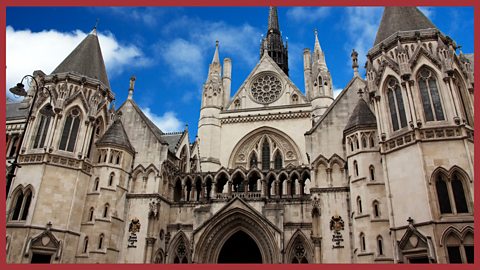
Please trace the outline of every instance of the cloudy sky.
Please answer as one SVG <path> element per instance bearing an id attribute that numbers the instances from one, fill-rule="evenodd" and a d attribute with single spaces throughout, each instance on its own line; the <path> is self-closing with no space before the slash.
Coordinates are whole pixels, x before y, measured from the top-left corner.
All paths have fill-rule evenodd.
<path id="1" fill-rule="evenodd" d="M 259 59 L 260 40 L 267 29 L 268 7 L 217 8 L 213 7 L 192 8 L 188 7 L 149 7 L 127 8 L 122 7 L 46 8 L 8 7 L 6 16 L 7 90 L 26 74 L 31 74 L 35 70 L 41 70 L 48 74 L 79 44 L 91 30 L 98 19 L 99 38 L 112 89 L 115 93 L 117 108 L 125 101 L 128 91 L 130 75 L 137 76 L 134 98 L 137 103 L 154 122 L 165 132 L 180 131 L 188 124 L 191 138 L 195 138 L 198 122 L 202 85 L 206 78 L 209 63 L 212 59 L 216 39 L 220 42 L 220 58 L 232 58 L 232 96 L 244 81 Z M 304 90 L 303 69 L 303 48 L 313 48 L 314 40 L 313 30 L 317 28 L 322 48 L 325 52 L 327 62 L 337 94 L 353 76 L 350 59 L 351 50 L 355 48 L 360 54 L 360 64 L 363 68 L 366 53 L 373 43 L 383 10 L 379 7 L 279 7 L 278 12 L 283 38 L 288 38 L 290 78 L 299 88 Z M 422 7 L 421 9 L 441 31 L 450 36 L 461 46 L 464 53 L 473 53 L 473 7 Z"/>

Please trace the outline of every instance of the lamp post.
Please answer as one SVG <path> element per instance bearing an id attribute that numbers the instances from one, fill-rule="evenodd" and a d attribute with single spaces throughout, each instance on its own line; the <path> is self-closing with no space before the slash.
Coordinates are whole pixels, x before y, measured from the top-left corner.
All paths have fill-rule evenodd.
<path id="1" fill-rule="evenodd" d="M 8 90 L 15 95 L 20 96 L 26 97 L 28 94 L 24 87 L 22 83 L 27 77 L 31 78 L 35 84 L 35 90 L 34 94 L 33 99 L 29 107 L 28 115 L 26 119 L 26 123 L 20 136 L 19 145 L 16 149 L 15 156 L 10 168 L 7 173 L 6 178 L 6 193 L 7 197 L 11 186 L 13 180 L 15 176 L 15 169 L 22 167 L 18 163 L 18 158 L 20 151 L 28 125 L 32 112 L 35 103 L 38 95 L 39 90 L 46 90 L 50 98 L 50 102 L 41 109 L 41 113 L 47 116 L 52 116 L 55 114 L 53 110 L 53 106 L 51 105 L 52 97 L 50 90 L 46 87 L 39 85 L 37 81 L 33 76 L 29 75 L 25 75 L 20 82 L 15 86 Z"/>

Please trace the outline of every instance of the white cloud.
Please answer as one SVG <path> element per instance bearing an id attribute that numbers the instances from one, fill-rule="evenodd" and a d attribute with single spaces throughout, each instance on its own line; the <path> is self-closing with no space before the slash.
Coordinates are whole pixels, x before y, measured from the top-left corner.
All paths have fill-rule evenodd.
<path id="1" fill-rule="evenodd" d="M 377 7 L 348 7 L 346 10 L 346 19 L 343 24 L 349 38 L 344 47 L 349 56 L 353 48 L 359 53 L 359 65 L 362 70 L 365 63 L 368 50 L 373 46 L 383 10 L 383 8 Z M 349 61 L 347 66 L 351 66 L 351 62 Z"/>
<path id="2" fill-rule="evenodd" d="M 158 115 L 152 112 L 150 108 L 146 107 L 147 108 L 140 108 L 143 112 L 158 128 L 164 132 L 172 132 L 179 131 L 183 130 L 184 123 L 180 120 L 177 118 L 176 113 L 172 111 L 168 111 L 166 112 L 162 115 Z"/>
<path id="3" fill-rule="evenodd" d="M 71 32 L 60 32 L 56 30 L 46 30 L 39 32 L 33 32 L 30 30 L 15 30 L 12 26 L 7 26 L 6 31 L 6 61 L 7 67 L 6 76 L 7 89 L 19 82 L 24 75 L 28 74 L 32 74 L 34 70 L 41 70 L 47 74 L 50 74 L 88 34 L 78 30 Z M 126 66 L 141 66 L 148 65 L 151 61 L 144 57 L 143 53 L 137 46 L 126 44 L 120 44 L 112 33 L 99 33 L 99 40 L 108 74 L 110 79 L 116 75 L 120 74 Z"/>
<path id="4" fill-rule="evenodd" d="M 220 58 L 230 57 L 234 63 L 238 59 L 238 64 L 252 67 L 258 59 L 258 48 L 261 37 L 261 32 L 257 29 L 247 24 L 236 26 L 230 25 L 222 21 L 214 22 L 190 18 L 184 16 L 177 19 L 164 27 L 163 31 L 166 36 L 173 33 L 187 29 L 197 29 L 189 33 L 188 38 L 178 38 L 168 41 L 163 40 L 158 46 L 159 52 L 164 61 L 173 69 L 175 75 L 183 79 L 186 79 L 196 84 L 202 83 L 206 79 L 208 66 L 213 56 L 215 41 L 219 41 Z"/>
<path id="5" fill-rule="evenodd" d="M 321 20 L 330 15 L 331 7 L 295 7 L 289 9 L 286 14 L 288 19 L 293 20 L 299 22 L 312 22 Z"/>

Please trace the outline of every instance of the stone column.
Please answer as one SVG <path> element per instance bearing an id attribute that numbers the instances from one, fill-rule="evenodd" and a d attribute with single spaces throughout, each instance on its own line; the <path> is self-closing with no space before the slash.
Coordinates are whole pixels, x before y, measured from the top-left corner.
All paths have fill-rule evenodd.
<path id="1" fill-rule="evenodd" d="M 146 240 L 146 248 L 145 259 L 145 263 L 152 263 L 152 261 L 153 247 L 156 240 L 156 238 L 152 237 L 147 237 Z"/>
<path id="2" fill-rule="evenodd" d="M 322 262 L 321 253 L 321 242 L 322 238 L 320 237 L 313 237 L 312 235 L 312 240 L 314 244 L 314 257 L 315 263 L 319 264 L 320 263 Z"/>

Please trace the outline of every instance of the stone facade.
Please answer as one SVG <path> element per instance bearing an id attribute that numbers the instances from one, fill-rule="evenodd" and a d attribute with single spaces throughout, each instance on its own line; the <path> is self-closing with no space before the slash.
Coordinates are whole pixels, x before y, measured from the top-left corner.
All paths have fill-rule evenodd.
<path id="1" fill-rule="evenodd" d="M 134 101 L 135 77 L 131 77 L 128 98 L 117 110 L 111 106 L 114 95 L 110 88 L 95 30 L 49 76 L 38 70 L 34 76 L 52 92 L 52 101 L 42 94 L 33 105 L 33 117 L 28 120 L 19 108 L 28 108 L 32 100 L 7 105 L 7 155 L 15 154 L 16 141 L 23 125 L 28 122 L 23 144 L 19 150 L 19 168 L 7 198 L 7 263 L 49 262 L 54 263 L 213 263 L 236 262 L 281 263 L 426 263 L 471 262 L 473 258 L 473 66 L 466 55 L 457 55 L 455 42 L 440 32 L 416 7 L 388 7 L 385 11 L 375 45 L 367 54 L 366 78 L 359 77 L 356 51 L 352 53 L 353 77 L 337 97 L 333 97 L 332 80 L 316 31 L 313 52 L 304 50 L 305 88 L 303 92 L 288 78 L 288 46 L 282 42 L 276 8 L 270 8 L 268 31 L 260 46 L 261 58 L 240 87 L 231 95 L 231 59 L 225 58 L 221 64 L 218 42 L 203 90 L 197 138 L 190 143 L 188 130 L 165 134 L 149 120 Z M 102 75 L 100 79 L 78 72 L 87 64 Z M 40 109 L 51 101 L 56 116 L 43 116 Z M 232 248 L 246 248 L 242 253 L 232 252 Z"/>

